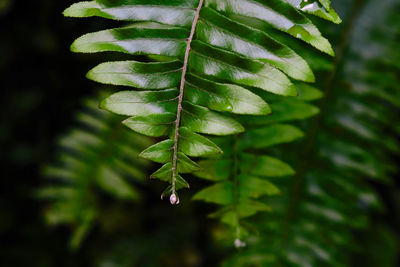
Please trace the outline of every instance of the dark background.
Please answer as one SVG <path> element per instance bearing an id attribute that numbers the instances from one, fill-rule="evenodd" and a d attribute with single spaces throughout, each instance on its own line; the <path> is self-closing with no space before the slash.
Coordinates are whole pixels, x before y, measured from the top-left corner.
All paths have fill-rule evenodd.
<path id="1" fill-rule="evenodd" d="M 107 257 L 116 257 L 130 266 L 141 263 L 149 266 L 145 259 L 158 258 L 167 266 L 192 266 L 193 261 L 198 262 L 198 245 L 208 257 L 207 261 L 214 262 L 215 257 L 219 258 L 218 249 L 206 247 L 208 237 L 202 234 L 209 231 L 207 227 L 214 222 L 206 221 L 206 216 L 212 209 L 204 205 L 190 206 L 189 194 L 181 196 L 187 204 L 181 209 L 171 210 L 168 203 L 159 201 L 159 193 L 164 189 L 162 183 L 155 183 L 155 188 L 149 189 L 145 203 L 137 210 L 137 206 L 124 203 L 115 204 L 108 212 L 106 207 L 102 218 L 101 235 L 97 235 L 98 228 L 94 229 L 81 250 L 73 253 L 68 247 L 71 230 L 67 227 L 47 227 L 42 215 L 47 205 L 34 197 L 34 192 L 46 183 L 41 174 L 43 166 L 53 160 L 57 149 L 56 142 L 58 137 L 74 125 L 74 113 L 81 108 L 82 98 L 94 96 L 99 89 L 99 85 L 85 78 L 85 74 L 97 63 L 103 62 L 108 55 L 90 55 L 74 54 L 69 51 L 69 47 L 73 40 L 85 33 L 94 31 L 114 25 L 109 21 L 96 18 L 80 20 L 63 17 L 62 11 L 75 1 L 55 1 L 51 0 L 29 1 L 0 0 L 0 85 L 1 91 L 0 150 L 1 175 L 0 196 L 0 266 L 92 266 L 107 263 Z M 134 264 L 129 264 L 129 257 L 138 258 Z M 202 218 L 197 222 L 192 215 L 198 211 L 195 218 Z M 174 225 L 178 219 L 181 223 L 178 227 Z M 111 245 L 111 240 L 117 240 L 116 245 Z M 149 207 L 147 203 L 158 203 Z M 105 202 L 113 201 L 106 198 Z"/>
<path id="2" fill-rule="evenodd" d="M 45 225 L 41 216 L 42 204 L 33 198 L 33 190 L 43 183 L 39 174 L 41 166 L 50 160 L 54 149 L 55 137 L 67 129 L 71 125 L 73 112 L 79 104 L 79 99 L 92 93 L 93 89 L 89 81 L 85 79 L 83 74 L 89 69 L 90 63 L 84 58 L 69 53 L 69 45 L 73 39 L 91 26 L 79 26 L 75 20 L 66 20 L 61 14 L 64 8 L 70 5 L 73 1 L 2 1 L 0 3 L 0 39 L 1 121 L 0 125 L 1 153 L 0 222 L 0 262 L 1 266 L 83 266 L 86 259 L 80 258 L 81 265 L 70 265 L 80 256 L 67 253 L 68 229 L 49 230 Z"/>
<path id="3" fill-rule="evenodd" d="M 73 112 L 79 107 L 82 97 L 93 95 L 96 91 L 98 86 L 85 78 L 84 74 L 97 63 L 105 60 L 99 55 L 82 55 L 69 52 L 69 47 L 73 40 L 82 34 L 104 28 L 111 23 L 100 19 L 78 19 L 64 18 L 61 13 L 67 7 L 75 1 L 66 1 L 45 0 L 35 1 L 23 0 L 0 0 L 0 87 L 1 91 L 0 104 L 0 177 L 0 266 L 91 266 L 102 253 L 108 251 L 107 242 L 110 237 L 106 235 L 99 239 L 89 238 L 86 249 L 73 253 L 68 250 L 69 229 L 64 227 L 50 228 L 45 225 L 42 218 L 43 204 L 33 197 L 33 191 L 45 183 L 39 174 L 43 164 L 51 161 L 54 154 L 56 137 L 63 133 L 73 122 Z M 200 204 L 192 207 L 187 204 L 183 210 L 165 210 L 167 203 L 150 210 L 155 214 L 146 219 L 148 223 L 137 239 L 147 251 L 149 258 L 153 249 L 161 249 L 146 243 L 146 239 L 158 238 L 160 243 L 179 248 L 174 253 L 189 263 L 199 257 L 195 248 L 200 249 L 207 256 L 202 265 L 208 266 L 224 253 L 213 247 L 206 247 L 208 236 L 202 235 L 206 228 L 214 227 L 212 222 L 203 219 L 209 210 Z M 399 228 L 399 182 L 391 186 L 376 186 L 384 200 L 388 210 L 375 219 L 384 222 L 393 229 Z M 195 219 L 184 229 L 173 228 L 174 218 L 186 219 L 194 214 Z M 120 237 L 138 234 L 130 225 L 125 225 L 116 235 Z M 164 229 L 155 228 L 153 218 L 157 218 L 164 225 Z M 154 199 L 150 196 L 148 201 L 157 201 L 158 197 L 156 192 Z M 347 10 L 339 10 L 339 14 L 347 13 Z M 178 266 L 171 259 L 170 266 Z M 126 246 L 133 251 L 139 248 Z"/>

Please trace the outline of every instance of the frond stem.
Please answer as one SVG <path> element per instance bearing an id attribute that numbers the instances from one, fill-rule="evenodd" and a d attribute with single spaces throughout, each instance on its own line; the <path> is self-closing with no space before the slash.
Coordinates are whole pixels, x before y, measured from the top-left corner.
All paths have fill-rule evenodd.
<path id="1" fill-rule="evenodd" d="M 198 20 L 199 18 L 200 10 L 203 4 L 204 0 L 200 0 L 199 2 L 191 28 L 190 34 L 187 40 L 187 44 L 184 59 L 182 70 L 182 74 L 180 84 L 179 94 L 178 98 L 177 117 L 175 123 L 174 143 L 173 148 L 172 171 L 172 194 L 175 194 L 176 188 L 176 179 L 178 174 L 177 170 L 178 152 L 179 129 L 180 125 L 182 108 L 182 104 L 184 92 L 185 78 L 187 70 L 189 58 L 189 54 L 191 47 L 191 43 L 193 39 Z"/>
<path id="2" fill-rule="evenodd" d="M 238 170 L 239 172 L 238 147 L 239 137 L 236 133 L 234 136 L 233 149 L 233 166 L 232 171 L 233 175 L 233 188 L 234 206 L 236 229 L 235 228 L 236 234 L 236 239 L 240 239 L 240 227 L 239 220 L 240 220 L 238 207 L 239 205 L 239 191 Z"/>

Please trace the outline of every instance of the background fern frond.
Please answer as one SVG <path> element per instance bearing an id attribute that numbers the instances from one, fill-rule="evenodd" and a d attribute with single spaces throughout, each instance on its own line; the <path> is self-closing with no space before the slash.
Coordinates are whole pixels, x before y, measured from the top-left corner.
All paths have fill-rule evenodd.
<path id="1" fill-rule="evenodd" d="M 319 90 L 303 82 L 298 81 L 293 83 L 298 93 L 297 97 L 286 97 L 273 94 L 269 92 L 257 92 L 270 106 L 273 113 L 267 116 L 244 116 L 238 117 L 239 122 L 247 129 L 246 133 L 214 141 L 224 150 L 224 155 L 216 159 L 204 160 L 199 163 L 202 170 L 195 172 L 196 176 L 216 182 L 217 183 L 202 190 L 195 195 L 194 199 L 218 204 L 223 206 L 220 210 L 210 215 L 233 227 L 234 233 L 235 245 L 239 247 L 244 245 L 243 240 L 248 234 L 249 229 L 243 226 L 243 219 L 251 216 L 261 211 L 270 211 L 271 207 L 264 202 L 255 200 L 264 196 L 280 194 L 280 190 L 274 184 L 277 177 L 289 176 L 294 174 L 292 167 L 277 158 L 285 159 L 285 154 L 278 154 L 279 158 L 269 156 L 271 146 L 292 142 L 304 136 L 303 132 L 287 122 L 306 119 L 318 113 L 318 108 L 307 102 L 318 99 L 323 95 Z M 324 45 L 326 39 L 319 35 L 319 31 L 315 27 L 307 18 L 303 16 L 303 23 L 311 23 L 302 29 L 314 32 L 315 36 L 308 38 L 300 34 L 289 37 L 276 32 L 272 27 L 293 35 L 293 30 L 278 26 L 278 18 L 282 19 L 293 11 L 299 15 L 293 17 L 291 23 L 299 23 L 303 10 L 299 3 L 282 3 L 282 1 L 272 1 L 267 4 L 262 4 L 256 1 L 207 1 L 208 4 L 228 16 L 254 28 L 255 33 L 259 32 L 255 29 L 265 24 L 259 21 L 272 19 L 264 16 L 267 11 L 276 16 L 277 21 L 269 22 L 270 29 L 262 28 L 276 37 L 281 35 L 287 47 L 294 47 L 293 51 L 299 49 L 294 41 L 295 37 L 307 42 L 324 52 L 334 54 L 330 47 Z M 314 76 L 304 79 L 291 74 L 292 78 L 308 81 L 314 80 Z M 316 2 L 315 8 L 322 12 L 326 10 Z M 313 51 L 311 58 L 317 58 L 321 55 Z M 259 10 L 255 11 L 255 6 L 259 6 Z M 251 14 L 256 18 L 248 18 Z M 298 50 L 306 50 L 302 47 Z M 314 11 L 310 13 L 317 15 Z"/>
<path id="2" fill-rule="evenodd" d="M 64 136 L 58 142 L 60 148 L 54 164 L 48 165 L 43 168 L 43 173 L 49 180 L 48 185 L 37 191 L 37 196 L 50 202 L 44 214 L 47 222 L 52 225 L 67 224 L 73 228 L 73 233 L 70 244 L 74 250 L 78 247 L 90 229 L 96 222 L 101 212 L 100 199 L 101 194 L 109 195 L 117 199 L 137 202 L 140 198 L 140 192 L 133 184 L 142 183 L 147 177 L 146 171 L 149 167 L 149 161 L 137 159 L 141 150 L 151 143 L 150 139 L 131 132 L 120 124 L 120 117 L 99 109 L 97 104 L 100 97 L 89 98 L 84 101 L 84 109 L 76 114 L 77 120 L 77 127 L 73 128 Z"/>
<path id="3" fill-rule="evenodd" d="M 274 112 L 271 116 L 240 118 L 247 129 L 246 133 L 214 141 L 226 152 L 221 157 L 198 162 L 202 169 L 194 174 L 199 177 L 216 183 L 198 192 L 193 199 L 214 203 L 223 207 L 209 216 L 218 219 L 234 228 L 232 237 L 236 239 L 235 245 L 239 247 L 243 245 L 242 240 L 249 236 L 249 231 L 254 231 L 250 224 L 245 222 L 247 218 L 263 211 L 271 211 L 272 207 L 264 200 L 271 196 L 281 197 L 280 187 L 274 184 L 280 184 L 279 180 L 286 176 L 290 176 L 294 174 L 292 167 L 278 158 L 285 159 L 285 153 L 279 153 L 271 154 L 271 148 L 303 138 L 304 134 L 299 128 L 289 123 L 299 120 L 303 120 L 318 114 L 318 108 L 307 102 L 319 99 L 322 95 L 319 90 L 303 83 L 297 83 L 297 89 L 300 95 L 293 99 L 268 95 L 263 97 L 271 101 Z"/>
<path id="4" fill-rule="evenodd" d="M 311 123 L 305 144 L 299 147 L 303 152 L 298 160 L 298 172 L 294 179 L 284 180 L 281 185 L 283 198 L 268 198 L 266 203 L 273 207 L 274 213 L 259 216 L 253 221 L 259 225 L 260 234 L 248 250 L 237 254 L 230 260 L 226 262 L 226 266 L 246 266 L 250 263 L 274 266 L 351 266 L 360 264 L 364 266 L 395 266 L 392 243 L 389 238 L 380 245 L 387 248 L 381 251 L 358 257 L 367 246 L 365 239 L 360 239 L 360 235 L 373 236 L 376 230 L 375 218 L 382 210 L 382 201 L 376 189 L 392 182 L 393 176 L 399 170 L 395 160 L 399 152 L 399 143 L 395 125 L 391 122 L 399 120 L 400 110 L 394 97 L 400 92 L 398 77 L 390 76 L 385 79 L 380 78 L 387 73 L 398 73 L 399 68 L 390 63 L 400 52 L 392 50 L 396 47 L 391 41 L 377 43 L 373 40 L 385 24 L 371 23 L 365 26 L 363 18 L 379 16 L 398 19 L 398 14 L 390 16 L 392 10 L 384 9 L 388 7 L 371 1 L 366 6 L 362 6 L 362 1 L 356 1 L 347 26 L 353 28 L 353 35 L 344 35 L 343 42 L 349 41 L 347 51 L 342 44 L 342 59 L 334 64 L 332 71 L 337 73 L 334 80 L 330 73 L 325 88 L 327 95 L 319 104 L 322 114 Z M 371 44 L 365 51 L 359 49 L 359 42 Z M 374 56 L 370 56 L 371 47 L 374 47 Z M 393 35 L 398 37 L 398 27 Z M 390 234 L 391 229 L 381 231 Z"/>

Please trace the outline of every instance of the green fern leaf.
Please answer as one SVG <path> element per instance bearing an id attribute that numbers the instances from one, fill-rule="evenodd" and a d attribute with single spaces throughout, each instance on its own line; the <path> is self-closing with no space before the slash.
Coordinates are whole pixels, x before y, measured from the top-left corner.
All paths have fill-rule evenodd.
<path id="1" fill-rule="evenodd" d="M 258 90 L 284 96 L 297 96 L 297 91 L 290 78 L 310 82 L 314 81 L 314 76 L 306 61 L 290 48 L 272 37 L 272 28 L 311 44 L 323 52 L 333 54 L 330 44 L 308 18 L 302 14 L 302 8 L 294 3 L 277 0 L 267 2 L 248 0 L 199 0 L 151 1 L 137 0 L 119 1 L 97 0 L 77 3 L 64 11 L 64 15 L 74 17 L 86 17 L 97 16 L 115 20 L 134 22 L 124 27 L 91 33 L 78 38 L 70 48 L 75 52 L 90 53 L 108 51 L 120 52 L 132 55 L 135 60 L 102 63 L 88 73 L 88 78 L 101 83 L 132 87 L 146 91 L 125 91 L 114 94 L 102 102 L 102 107 L 115 113 L 130 116 L 124 123 L 133 130 L 142 134 L 155 137 L 165 136 L 169 138 L 143 152 L 142 156 L 165 164 L 153 176 L 172 184 L 167 193 L 176 199 L 177 182 L 183 180 L 179 173 L 196 169 L 192 162 L 190 168 L 181 165 L 183 159 L 190 161 L 186 156 L 201 157 L 222 152 L 211 141 L 198 134 L 221 135 L 233 135 L 244 131 L 243 127 L 227 113 L 255 115 L 265 115 L 271 112 L 269 105 L 257 94 Z M 150 62 L 136 61 L 136 55 L 145 55 Z M 315 14 L 331 14 L 319 5 Z M 181 186 L 188 186 L 187 182 L 182 182 Z"/>
<path id="2" fill-rule="evenodd" d="M 293 175 L 294 171 L 291 166 L 275 157 L 265 155 L 271 147 L 295 141 L 303 137 L 303 133 L 299 128 L 289 124 L 276 123 L 281 121 L 290 122 L 305 119 L 318 113 L 318 108 L 304 101 L 319 99 L 323 95 L 316 89 L 308 85 L 296 84 L 300 95 L 295 100 L 282 97 L 273 97 L 275 101 L 271 105 L 277 106 L 275 110 L 283 110 L 282 115 L 275 114 L 259 117 L 246 117 L 242 120 L 247 129 L 246 133 L 222 140 L 216 138 L 216 142 L 224 150 L 224 154 L 218 158 L 199 161 L 200 170 L 193 172 L 198 177 L 215 182 L 215 184 L 205 188 L 196 194 L 193 199 L 217 204 L 223 206 L 209 217 L 217 218 L 234 229 L 235 246 L 240 246 L 245 244 L 241 241 L 248 235 L 249 230 L 245 225 L 245 219 L 258 213 L 272 210 L 271 205 L 266 204 L 263 198 L 281 194 L 280 189 L 275 184 L 280 179 Z M 303 107 L 302 112 L 295 108 L 295 106 Z M 283 119 L 278 119 L 284 115 Z"/>

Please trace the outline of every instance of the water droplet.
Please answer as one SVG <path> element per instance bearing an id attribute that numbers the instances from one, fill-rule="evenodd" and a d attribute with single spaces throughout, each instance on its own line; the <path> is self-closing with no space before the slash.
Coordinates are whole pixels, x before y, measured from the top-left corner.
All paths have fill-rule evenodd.
<path id="1" fill-rule="evenodd" d="M 246 243 L 242 241 L 238 238 L 236 238 L 234 242 L 234 246 L 237 248 L 245 247 L 246 245 Z"/>
<path id="2" fill-rule="evenodd" d="M 305 28 L 299 25 L 295 25 L 288 29 L 288 33 L 298 38 L 307 38 L 310 34 Z"/>
<path id="3" fill-rule="evenodd" d="M 173 194 L 171 194 L 170 198 L 170 202 L 172 205 L 177 204 L 179 204 L 179 200 L 174 192 Z"/>
<path id="4" fill-rule="evenodd" d="M 227 105 L 229 106 L 226 106 L 226 110 L 228 111 L 232 111 L 233 107 L 231 105 Z"/>

